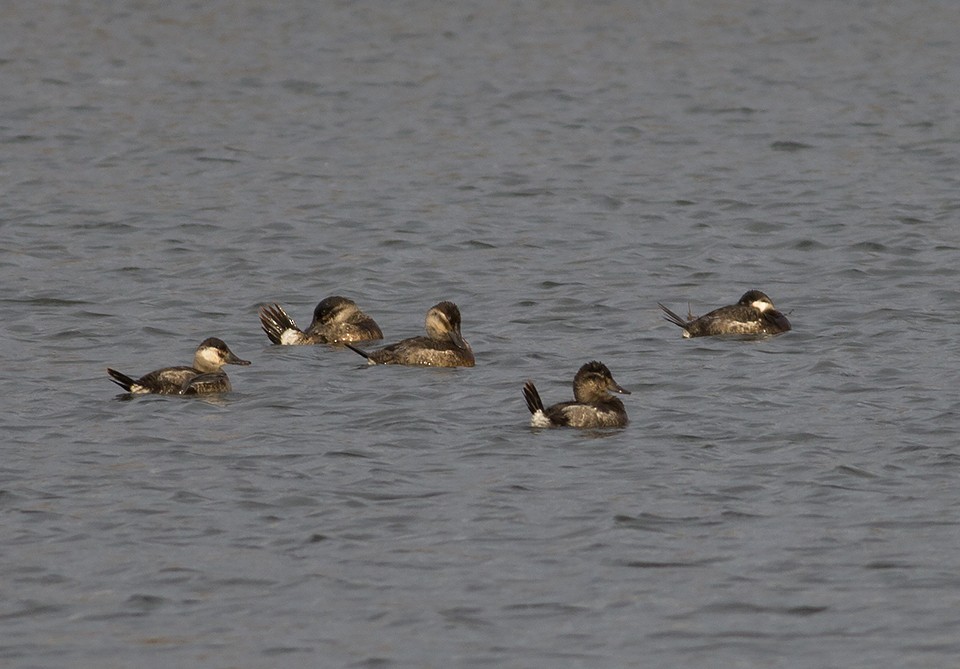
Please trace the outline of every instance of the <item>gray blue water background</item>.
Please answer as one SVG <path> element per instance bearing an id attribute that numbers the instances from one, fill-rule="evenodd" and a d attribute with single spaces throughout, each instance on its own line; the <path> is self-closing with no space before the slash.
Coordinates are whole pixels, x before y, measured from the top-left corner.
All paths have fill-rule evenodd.
<path id="1" fill-rule="evenodd" d="M 0 276 L 2 280 L 0 518 L 0 665 L 26 667 L 955 667 L 960 653 L 960 519 L 957 320 L 960 235 L 960 4 L 942 2 L 451 2 L 38 2 L 5 4 L 0 31 Z M 324 347 L 272 347 L 258 327 L 257 306 L 279 301 L 303 324 L 321 297 L 349 295 L 379 321 L 389 341 L 420 333 L 426 308 L 444 298 L 458 303 L 479 364 L 473 369 L 369 368 L 352 352 Z M 568 399 L 573 372 L 591 358 L 604 361 L 626 388 L 630 427 L 606 432 L 532 431 L 519 389 L 532 378 L 548 402 Z M 219 335 L 253 366 L 229 369 L 236 392 L 215 399 L 119 398 L 105 367 L 136 374 L 189 361 L 197 342 Z M 761 342 L 687 340 L 659 315 L 656 302 L 699 313 L 732 301 L 750 287 L 765 290 L 794 323 L 793 333 Z"/>

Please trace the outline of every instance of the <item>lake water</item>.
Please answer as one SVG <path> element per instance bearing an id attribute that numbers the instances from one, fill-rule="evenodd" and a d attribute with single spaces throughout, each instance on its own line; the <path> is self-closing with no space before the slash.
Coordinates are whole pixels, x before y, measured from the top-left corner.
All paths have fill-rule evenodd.
<path id="1" fill-rule="evenodd" d="M 41 0 L 5 6 L 0 24 L 0 271 L 3 309 L 0 492 L 0 664 L 10 667 L 655 667 L 954 667 L 960 654 L 960 487 L 957 312 L 960 307 L 960 4 L 943 2 L 631 2 L 364 3 L 297 1 L 71 3 Z M 426 309 L 443 298 L 457 302 L 479 363 L 471 370 L 372 367 L 346 349 L 271 346 L 256 321 L 259 304 L 279 301 L 303 325 L 320 298 L 346 294 L 378 320 L 389 342 L 421 333 Z M 520 391 L 533 378 L 547 403 L 568 399 L 574 371 L 592 358 L 604 361 L 624 387 L 631 425 L 614 431 L 533 430 Z M 190 360 L 197 342 L 218 335 L 253 366 L 228 368 L 235 392 L 217 398 L 119 397 L 104 368 L 136 374 Z M 795 325 L 793 333 L 760 342 L 682 339 L 655 304 L 703 313 L 752 288 L 765 290 Z"/>

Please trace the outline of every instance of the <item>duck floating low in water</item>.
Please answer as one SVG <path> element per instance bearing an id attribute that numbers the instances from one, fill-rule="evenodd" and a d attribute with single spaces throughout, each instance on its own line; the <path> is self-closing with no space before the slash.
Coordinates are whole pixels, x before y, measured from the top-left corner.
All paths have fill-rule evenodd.
<path id="1" fill-rule="evenodd" d="M 461 333 L 461 317 L 459 309 L 453 302 L 443 301 L 432 307 L 426 315 L 425 324 L 427 335 L 406 339 L 372 352 L 367 352 L 346 343 L 349 348 L 366 358 L 370 364 L 391 364 L 445 367 L 472 367 L 476 364 L 473 351 Z"/>
<path id="2" fill-rule="evenodd" d="M 283 345 L 333 344 L 381 339 L 383 335 L 377 323 L 360 309 L 353 300 L 339 296 L 330 296 L 321 301 L 315 308 L 312 321 L 306 330 L 300 330 L 293 319 L 277 304 L 260 306 L 259 317 L 262 328 L 273 343 Z"/>
<path id="3" fill-rule="evenodd" d="M 721 307 L 699 317 L 690 316 L 685 320 L 659 302 L 658 305 L 665 314 L 666 320 L 682 328 L 684 338 L 704 336 L 731 336 L 762 337 L 780 334 L 791 330 L 791 324 L 784 314 L 775 308 L 771 299 L 764 293 L 758 290 L 750 290 L 744 294 L 736 304 Z"/>
<path id="4" fill-rule="evenodd" d="M 221 339 L 212 337 L 203 341 L 196 350 L 192 366 L 167 367 L 153 371 L 139 378 L 135 379 L 113 369 L 106 369 L 112 381 L 128 392 L 135 394 L 156 394 L 179 395 L 208 394 L 228 392 L 232 389 L 229 379 L 222 369 L 225 364 L 250 365 L 249 361 L 238 358 Z"/>
<path id="5" fill-rule="evenodd" d="M 523 388 L 523 394 L 532 416 L 531 427 L 539 427 L 567 426 L 581 428 L 623 427 L 629 422 L 623 402 L 609 393 L 631 394 L 617 383 L 609 370 L 602 362 L 592 361 L 583 365 L 578 371 L 573 381 L 574 401 L 558 403 L 545 408 L 538 392 L 532 381 L 527 381 Z"/>

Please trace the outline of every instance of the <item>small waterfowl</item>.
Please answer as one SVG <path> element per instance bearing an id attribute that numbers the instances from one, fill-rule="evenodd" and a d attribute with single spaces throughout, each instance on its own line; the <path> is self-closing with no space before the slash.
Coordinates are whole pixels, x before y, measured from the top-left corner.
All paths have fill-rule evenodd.
<path id="1" fill-rule="evenodd" d="M 772 300 L 764 293 L 758 290 L 750 290 L 744 294 L 736 304 L 718 308 L 700 317 L 694 317 L 691 313 L 685 320 L 662 304 L 657 304 L 665 314 L 666 320 L 682 328 L 684 338 L 704 336 L 737 336 L 760 337 L 781 334 L 790 330 L 791 326 L 785 315 L 774 307 Z"/>
<path id="2" fill-rule="evenodd" d="M 624 405 L 620 399 L 608 394 L 612 392 L 631 394 L 614 380 L 610 371 L 605 365 L 597 361 L 592 361 L 583 365 L 576 374 L 573 383 L 575 401 L 558 403 L 545 408 L 538 392 L 532 381 L 527 381 L 523 388 L 523 394 L 532 416 L 531 427 L 567 426 L 581 428 L 623 427 L 629 422 Z"/>
<path id="3" fill-rule="evenodd" d="M 262 328 L 273 343 L 283 345 L 333 344 L 381 339 L 383 335 L 377 323 L 358 308 L 355 302 L 347 298 L 339 296 L 330 296 L 321 301 L 315 308 L 312 321 L 305 331 L 298 328 L 295 322 L 278 303 L 260 306 L 259 317 Z"/>
<path id="4" fill-rule="evenodd" d="M 372 352 L 366 352 L 349 344 L 345 346 L 366 358 L 370 364 L 387 364 L 416 365 L 442 367 L 472 367 L 476 364 L 473 351 L 461 333 L 461 316 L 457 305 L 448 301 L 443 301 L 432 307 L 426 315 L 425 324 L 427 335 L 403 340 Z"/>
<path id="5" fill-rule="evenodd" d="M 113 369 L 106 369 L 112 381 L 131 394 L 163 394 L 178 395 L 207 394 L 227 392 L 231 390 L 231 385 L 226 373 L 221 369 L 225 364 L 250 365 L 249 361 L 238 358 L 221 339 L 212 337 L 203 341 L 196 350 L 192 366 L 181 366 L 162 368 L 135 379 Z"/>

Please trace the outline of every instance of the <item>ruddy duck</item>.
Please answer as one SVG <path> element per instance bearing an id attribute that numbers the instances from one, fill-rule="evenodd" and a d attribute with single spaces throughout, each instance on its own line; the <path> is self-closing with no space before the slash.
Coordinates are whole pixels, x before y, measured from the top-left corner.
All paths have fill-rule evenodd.
<path id="1" fill-rule="evenodd" d="M 736 304 L 718 308 L 698 318 L 689 313 L 685 320 L 662 304 L 657 303 L 666 315 L 665 320 L 675 324 L 683 329 L 683 338 L 720 335 L 757 337 L 781 334 L 790 330 L 791 326 L 785 315 L 774 307 L 771 299 L 763 291 L 751 290 L 744 294 Z"/>
<path id="2" fill-rule="evenodd" d="M 448 301 L 443 301 L 431 308 L 426 315 L 425 324 L 427 335 L 406 339 L 369 353 L 346 343 L 346 346 L 366 358 L 370 364 L 388 364 L 417 365 L 443 367 L 474 367 L 475 359 L 471 347 L 461 335 L 461 316 L 457 305 Z"/>
<path id="3" fill-rule="evenodd" d="M 249 361 L 238 358 L 221 339 L 212 337 L 203 341 L 197 348 L 192 367 L 180 366 L 163 368 L 151 372 L 136 380 L 109 367 L 106 372 L 112 377 L 112 381 L 132 394 L 175 394 L 179 395 L 220 393 L 231 391 L 231 385 L 226 373 L 221 369 L 225 364 L 250 365 Z"/>
<path id="4" fill-rule="evenodd" d="M 615 382 L 609 369 L 602 362 L 592 361 L 583 365 L 576 374 L 573 383 L 575 401 L 555 404 L 545 409 L 538 392 L 532 381 L 527 381 L 523 388 L 523 394 L 532 416 L 531 427 L 568 426 L 582 428 L 621 427 L 627 425 L 628 419 L 624 405 L 620 399 L 609 394 L 610 391 L 626 394 L 631 393 Z"/>
<path id="5" fill-rule="evenodd" d="M 260 306 L 259 315 L 262 328 L 273 343 L 284 345 L 334 344 L 338 343 L 381 339 L 383 335 L 375 321 L 360 310 L 352 300 L 339 296 L 330 296 L 321 301 L 315 308 L 312 321 L 305 331 L 300 330 L 293 319 L 277 304 Z"/>

